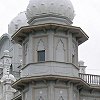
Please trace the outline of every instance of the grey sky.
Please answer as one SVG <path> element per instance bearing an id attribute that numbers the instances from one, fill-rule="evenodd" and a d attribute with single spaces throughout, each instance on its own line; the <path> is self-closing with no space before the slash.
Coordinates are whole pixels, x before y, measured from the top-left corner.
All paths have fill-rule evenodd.
<path id="1" fill-rule="evenodd" d="M 99 62 L 100 58 L 100 44 L 99 46 L 100 40 L 100 27 L 99 29 L 100 25 L 99 26 L 100 18 L 100 0 L 72 0 L 76 13 L 76 16 L 74 20 L 74 25 L 78 25 L 79 26 L 88 34 L 89 38 L 90 39 L 79 47 L 79 58 L 85 61 L 85 65 L 89 66 L 87 68 L 87 72 L 90 73 L 96 74 L 100 74 L 100 63 L 99 65 L 100 61 Z"/>
<path id="2" fill-rule="evenodd" d="M 85 61 L 85 65 L 87 66 L 87 73 L 100 74 L 100 66 L 99 62 L 100 58 L 100 44 L 99 46 L 100 40 L 100 24 L 99 26 L 100 18 L 100 0 L 71 0 L 74 6 L 76 17 L 75 15 L 74 23 L 73 25 L 81 27 L 87 34 L 90 37 L 89 40 L 80 46 L 79 47 L 79 60 L 81 60 Z M 7 33 L 7 31 L 8 25 L 13 18 L 20 12 L 25 11 L 28 4 L 29 0 L 0 0 L 0 35 L 4 34 L 2 33 Z"/>

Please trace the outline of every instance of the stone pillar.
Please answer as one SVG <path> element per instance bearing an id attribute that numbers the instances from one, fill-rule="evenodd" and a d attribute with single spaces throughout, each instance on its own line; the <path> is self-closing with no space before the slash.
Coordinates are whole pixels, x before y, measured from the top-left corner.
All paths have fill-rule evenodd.
<path id="1" fill-rule="evenodd" d="M 16 81 L 15 77 L 11 74 L 9 73 L 10 71 L 11 61 L 11 57 L 9 56 L 9 52 L 10 51 L 6 50 L 5 49 L 4 54 L 2 58 L 3 64 L 3 78 L 2 76 L 1 81 L 3 88 L 3 98 L 2 96 L 3 100 L 11 100 L 13 98 L 13 94 L 15 91 L 16 90 L 11 87 L 12 82 Z"/>
<path id="2" fill-rule="evenodd" d="M 48 59 L 47 57 L 48 61 L 54 61 L 54 35 L 53 37 L 54 33 L 53 31 L 48 31 Z"/>
<path id="3" fill-rule="evenodd" d="M 48 86 L 48 100 L 55 100 L 54 95 L 54 83 L 51 81 Z"/>
<path id="4" fill-rule="evenodd" d="M 29 36 L 29 42 L 28 40 L 29 44 L 28 42 L 29 47 L 28 50 L 29 48 L 28 54 L 29 52 L 28 56 L 29 54 L 28 59 L 28 63 L 33 63 L 33 55 L 34 57 L 33 52 L 33 37 L 31 33 Z M 30 47 L 31 47 L 31 48 L 30 49 Z"/>
<path id="5" fill-rule="evenodd" d="M 68 32 L 69 36 L 68 37 L 68 62 L 71 63 L 72 63 L 72 34 Z"/>

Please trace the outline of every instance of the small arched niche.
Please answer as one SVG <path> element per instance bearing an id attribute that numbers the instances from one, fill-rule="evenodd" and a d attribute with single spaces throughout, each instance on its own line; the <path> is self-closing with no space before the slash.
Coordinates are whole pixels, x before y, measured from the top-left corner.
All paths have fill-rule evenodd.
<path id="1" fill-rule="evenodd" d="M 61 39 L 58 41 L 58 43 L 56 49 L 56 61 L 63 62 L 65 61 L 65 55 L 64 44 Z"/>

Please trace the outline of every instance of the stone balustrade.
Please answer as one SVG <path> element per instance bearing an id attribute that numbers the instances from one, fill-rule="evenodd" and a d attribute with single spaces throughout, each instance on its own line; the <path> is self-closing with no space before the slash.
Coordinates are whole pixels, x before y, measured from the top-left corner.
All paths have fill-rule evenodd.
<path id="1" fill-rule="evenodd" d="M 79 77 L 85 81 L 89 84 L 94 85 L 100 85 L 100 76 L 98 75 L 87 74 L 79 73 Z"/>

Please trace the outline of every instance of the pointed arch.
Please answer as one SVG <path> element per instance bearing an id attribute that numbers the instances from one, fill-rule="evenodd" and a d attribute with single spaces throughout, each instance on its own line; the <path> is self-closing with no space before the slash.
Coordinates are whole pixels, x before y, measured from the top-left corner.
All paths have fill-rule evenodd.
<path id="1" fill-rule="evenodd" d="M 38 100 L 44 100 L 42 96 L 40 96 Z"/>
<path id="2" fill-rule="evenodd" d="M 37 46 L 37 51 L 44 50 L 45 50 L 45 48 L 44 43 L 42 39 L 40 39 Z"/>
<path id="3" fill-rule="evenodd" d="M 56 61 L 64 62 L 65 60 L 65 55 L 64 57 L 65 53 L 64 44 L 61 39 L 58 41 L 58 43 L 56 49 Z"/>
<path id="4" fill-rule="evenodd" d="M 60 96 L 58 100 L 64 100 L 62 96 Z"/>

